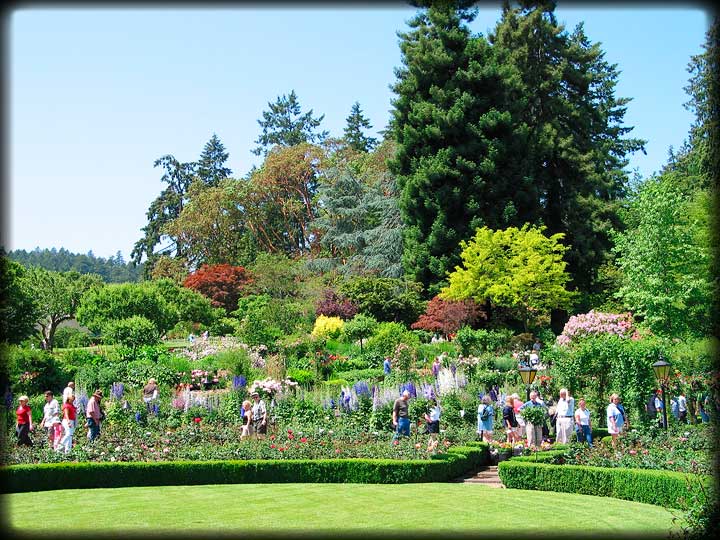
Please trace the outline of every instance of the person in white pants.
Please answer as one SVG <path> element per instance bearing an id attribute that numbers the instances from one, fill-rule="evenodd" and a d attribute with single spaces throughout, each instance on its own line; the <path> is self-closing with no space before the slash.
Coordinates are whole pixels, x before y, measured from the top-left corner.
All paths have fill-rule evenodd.
<path id="1" fill-rule="evenodd" d="M 574 421 L 574 398 L 570 397 L 567 389 L 563 388 L 559 390 L 559 399 L 556 405 L 556 443 L 567 444 L 572 434 L 572 430 Z"/>
<path id="2" fill-rule="evenodd" d="M 70 394 L 62 407 L 63 415 L 62 425 L 64 429 L 64 433 L 59 445 L 61 450 L 62 448 L 65 454 L 68 454 L 72 448 L 73 437 L 76 426 L 76 417 L 77 411 L 74 404 L 75 398 L 75 394 Z"/>

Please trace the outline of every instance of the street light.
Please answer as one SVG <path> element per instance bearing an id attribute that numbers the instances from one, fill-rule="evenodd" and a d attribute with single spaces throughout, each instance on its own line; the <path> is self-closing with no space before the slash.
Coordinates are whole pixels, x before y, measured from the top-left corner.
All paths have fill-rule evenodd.
<path id="1" fill-rule="evenodd" d="M 663 411 L 663 424 L 666 431 L 668 427 L 667 415 L 666 396 L 667 387 L 666 386 L 670 372 L 671 364 L 665 361 L 661 353 L 660 355 L 660 360 L 656 362 L 652 366 L 656 377 L 660 385 L 662 393 Z"/>
<path id="2" fill-rule="evenodd" d="M 530 401 L 530 386 L 533 382 L 537 373 L 537 369 L 533 367 L 520 367 L 519 370 L 523 383 L 527 386 L 527 400 Z"/>

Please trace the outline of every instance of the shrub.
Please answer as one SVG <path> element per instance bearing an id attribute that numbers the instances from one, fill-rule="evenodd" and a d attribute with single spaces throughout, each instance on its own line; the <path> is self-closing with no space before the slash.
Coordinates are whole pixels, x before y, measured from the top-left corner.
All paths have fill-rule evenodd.
<path id="1" fill-rule="evenodd" d="M 339 371 L 334 374 L 338 379 L 344 379 L 351 383 L 363 380 L 366 381 L 374 381 L 381 380 L 384 376 L 384 372 L 382 368 L 369 368 L 367 369 L 360 369 L 345 371 Z"/>
<path id="2" fill-rule="evenodd" d="M 30 395 L 37 394 L 49 389 L 57 392 L 62 390 L 69 379 L 69 375 L 62 368 L 53 355 L 41 349 L 31 349 L 12 346 L 6 348 L 8 372 L 12 391 L 17 394 L 26 394 Z"/>
<path id="3" fill-rule="evenodd" d="M 370 352 L 375 353 L 382 358 L 389 356 L 393 356 L 398 345 L 404 343 L 413 347 L 417 347 L 420 343 L 418 337 L 407 330 L 402 324 L 394 322 L 387 322 L 379 324 L 374 334 L 368 340 L 367 347 Z"/>
<path id="4" fill-rule="evenodd" d="M 622 337 L 630 337 L 635 333 L 634 321 L 631 313 L 614 314 L 612 313 L 603 313 L 592 310 L 587 313 L 572 316 L 565 325 L 562 333 L 557 338 L 557 344 L 566 345 L 583 338 L 594 335 L 608 334 L 615 335 Z"/>
<path id="5" fill-rule="evenodd" d="M 461 354 L 466 355 L 478 355 L 484 352 L 498 352 L 504 350 L 508 350 L 511 346 L 512 330 L 492 330 L 480 329 L 474 330 L 464 325 L 456 334 L 454 341 L 459 346 Z"/>
<path id="6" fill-rule="evenodd" d="M 299 385 L 307 387 L 311 386 L 314 382 L 316 377 L 314 372 L 308 370 L 304 370 L 300 369 L 291 368 L 287 370 L 286 377 L 298 383 Z"/>
<path id="7" fill-rule="evenodd" d="M 317 317 L 311 336 L 315 338 L 328 338 L 337 339 L 341 334 L 344 323 L 340 317 L 328 317 L 324 315 L 321 315 Z"/>
<path id="8" fill-rule="evenodd" d="M 323 315 L 329 317 L 338 317 L 344 320 L 352 319 L 356 314 L 358 310 L 356 306 L 347 298 L 330 289 L 326 289 L 323 294 L 323 298 L 317 301 L 315 305 L 317 316 Z"/>
<path id="9" fill-rule="evenodd" d="M 54 348 L 73 348 L 88 347 L 93 343 L 94 339 L 92 334 L 77 328 L 66 326 L 62 326 L 56 330 L 54 337 Z"/>
<path id="10" fill-rule="evenodd" d="M 123 319 L 109 321 L 103 327 L 103 336 L 106 341 L 111 344 L 118 344 L 126 346 L 134 350 L 144 345 L 152 345 L 158 343 L 158 330 L 154 323 L 146 318 L 138 315 Z"/>

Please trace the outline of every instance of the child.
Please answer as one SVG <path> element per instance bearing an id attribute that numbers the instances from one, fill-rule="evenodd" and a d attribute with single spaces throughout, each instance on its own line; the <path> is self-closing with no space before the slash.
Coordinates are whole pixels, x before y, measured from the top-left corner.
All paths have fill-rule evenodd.
<path id="1" fill-rule="evenodd" d="M 54 412 L 52 419 L 52 439 L 53 449 L 56 451 L 60 451 L 61 447 L 61 441 L 63 437 L 63 428 L 58 412 Z"/>

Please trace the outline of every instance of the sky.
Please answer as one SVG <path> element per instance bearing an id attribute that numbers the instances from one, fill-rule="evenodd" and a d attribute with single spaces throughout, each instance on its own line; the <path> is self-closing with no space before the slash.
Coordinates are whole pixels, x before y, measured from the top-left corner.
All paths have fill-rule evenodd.
<path id="1" fill-rule="evenodd" d="M 108 257 L 120 251 L 127 261 L 134 243 L 141 237 L 148 207 L 164 187 L 161 170 L 152 166 L 156 159 L 170 153 L 182 162 L 197 161 L 206 142 L 216 133 L 230 154 L 228 164 L 237 179 L 261 161 L 250 152 L 261 130 L 256 121 L 277 97 L 295 91 L 303 110 L 325 115 L 321 128 L 339 137 L 355 100 L 373 125 L 370 136 L 387 126 L 390 116 L 394 69 L 402 64 L 397 32 L 405 30 L 416 9 L 400 3 L 381 6 L 244 7 L 186 8 L 37 8 L 27 7 L 6 13 L 6 99 L 5 153 L 8 158 L 2 243 L 6 250 L 63 247 L 72 252 Z M 589 40 L 600 43 L 608 62 L 617 64 L 620 74 L 615 96 L 634 98 L 628 106 L 624 124 L 635 128 L 629 135 L 647 140 L 646 152 L 632 155 L 629 169 L 646 178 L 662 168 L 670 147 L 680 148 L 694 118 L 684 107 L 690 57 L 701 52 L 710 18 L 700 7 L 599 5 L 584 8 L 559 0 L 555 17 L 570 30 L 582 21 Z M 484 5 L 470 28 L 486 36 L 500 18 L 500 5 Z"/>

